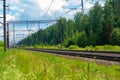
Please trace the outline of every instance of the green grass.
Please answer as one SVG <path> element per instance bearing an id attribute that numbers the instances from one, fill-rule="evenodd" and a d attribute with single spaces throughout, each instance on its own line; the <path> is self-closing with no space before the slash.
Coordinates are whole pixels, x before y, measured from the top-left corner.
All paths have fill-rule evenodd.
<path id="1" fill-rule="evenodd" d="M 61 57 L 53 55 L 41 53 L 42 52 L 34 52 L 22 50 L 9 50 L 9 51 L 5 53 L 1 50 L 0 51 L 0 80 L 120 80 L 120 66 L 118 65 L 105 66 L 101 65 L 97 65 L 97 64 L 92 62 L 88 62 L 77 60 L 73 60 L 66 58 Z"/>
<path id="2" fill-rule="evenodd" d="M 76 45 L 72 45 L 68 47 L 67 48 L 63 46 L 62 49 L 65 50 L 82 50 L 95 51 L 113 51 L 120 52 L 120 46 L 108 45 L 103 45 L 91 46 L 87 46 L 83 48 L 84 47 L 80 47 Z M 31 46 L 28 48 L 39 48 L 52 49 L 60 49 L 60 45 L 54 46 L 50 46 L 48 45 L 43 47 L 39 45 L 34 45 L 36 46 Z"/>
<path id="3" fill-rule="evenodd" d="M 61 45 L 59 43 L 58 45 L 54 46 L 56 45 L 51 46 L 49 45 L 40 46 L 42 45 L 29 46 L 26 47 L 31 48 L 39 48 L 52 49 L 61 49 Z M 63 46 L 62 45 L 62 49 L 69 49 L 67 48 L 66 48 Z"/>
<path id="4" fill-rule="evenodd" d="M 120 46 L 116 46 L 108 45 L 105 45 L 101 46 L 94 46 L 96 47 L 90 46 L 86 46 L 85 49 L 91 51 L 113 51 L 120 52 Z"/>

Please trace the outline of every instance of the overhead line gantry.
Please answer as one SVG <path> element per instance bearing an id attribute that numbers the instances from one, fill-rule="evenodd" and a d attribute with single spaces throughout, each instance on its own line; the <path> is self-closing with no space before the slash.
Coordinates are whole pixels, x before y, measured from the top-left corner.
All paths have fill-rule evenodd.
<path id="1" fill-rule="evenodd" d="M 32 24 L 37 23 L 51 23 L 57 21 L 55 20 L 19 20 L 17 21 L 9 21 L 6 23 L 11 24 L 21 24 L 34 23 Z"/>
<path id="2" fill-rule="evenodd" d="M 8 26 L 7 26 L 9 30 L 9 27 L 11 25 L 13 26 L 13 30 L 12 31 L 13 31 L 13 47 L 15 45 L 15 39 L 16 37 L 15 36 L 16 33 L 15 33 L 17 31 L 18 32 L 18 31 L 29 31 L 29 34 L 30 34 L 30 31 L 35 31 L 36 30 L 28 29 L 29 26 L 29 24 L 37 24 L 38 25 L 38 31 L 40 29 L 40 24 L 44 23 L 44 24 L 52 23 L 55 22 L 56 20 L 16 20 L 16 21 L 7 21 Z M 27 30 L 15 30 L 16 25 L 21 25 L 21 24 L 24 25 L 24 27 L 26 26 L 27 27 Z M 11 30 L 8 31 L 8 34 L 9 34 L 9 31 L 11 31 Z M 36 26 L 32 26 L 32 27 L 36 27 Z M 9 42 L 8 43 L 9 44 Z M 9 38 L 8 38 L 9 39 Z M 8 41 L 9 41 L 9 40 Z"/>

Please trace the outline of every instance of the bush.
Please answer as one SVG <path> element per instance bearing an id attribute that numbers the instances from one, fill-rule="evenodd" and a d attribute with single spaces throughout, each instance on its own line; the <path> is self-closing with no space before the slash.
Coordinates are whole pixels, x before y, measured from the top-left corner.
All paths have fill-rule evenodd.
<path id="1" fill-rule="evenodd" d="M 77 32 L 76 33 L 70 40 L 69 38 L 68 45 L 65 47 L 69 47 L 71 45 L 78 45 L 80 47 L 85 47 L 87 44 L 87 36 L 85 32 L 79 32 L 81 33 Z"/>
<path id="2" fill-rule="evenodd" d="M 79 37 L 79 33 L 78 30 L 75 34 L 75 35 L 72 36 L 68 41 L 68 43 L 66 47 L 69 47 L 71 45 L 77 45 L 78 37 Z"/>
<path id="3" fill-rule="evenodd" d="M 38 45 L 34 45 L 33 48 L 38 48 L 40 46 Z"/>
<path id="4" fill-rule="evenodd" d="M 74 38 L 71 38 L 68 42 L 67 46 L 65 47 L 69 47 L 71 45 L 75 45 L 75 41 Z"/>
<path id="5" fill-rule="evenodd" d="M 83 47 L 87 46 L 87 36 L 85 32 L 80 32 L 78 37 L 77 44 L 79 47 Z"/>
<path id="6" fill-rule="evenodd" d="M 86 46 L 85 49 L 85 50 L 90 51 L 94 51 L 94 48 L 91 44 L 90 46 Z"/>
<path id="7" fill-rule="evenodd" d="M 110 43 L 113 45 L 120 45 L 120 28 L 115 28 L 112 32 L 110 36 Z"/>
<path id="8" fill-rule="evenodd" d="M 91 31 L 88 38 L 88 45 L 91 45 L 95 46 L 96 44 L 96 34 L 95 34 Z"/>
<path id="9" fill-rule="evenodd" d="M 69 47 L 70 50 L 76 49 L 79 49 L 79 46 L 75 45 L 72 45 L 70 46 Z"/>

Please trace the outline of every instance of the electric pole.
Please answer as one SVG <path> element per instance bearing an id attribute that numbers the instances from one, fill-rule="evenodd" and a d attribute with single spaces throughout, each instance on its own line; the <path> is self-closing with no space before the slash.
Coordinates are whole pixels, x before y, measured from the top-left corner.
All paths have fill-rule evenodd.
<path id="1" fill-rule="evenodd" d="M 9 23 L 7 23 L 7 47 L 9 50 Z"/>
<path id="2" fill-rule="evenodd" d="M 84 10 L 83 0 L 81 0 L 82 10 Z"/>
<path id="3" fill-rule="evenodd" d="M 13 23 L 13 48 L 15 48 L 15 25 Z"/>
<path id="4" fill-rule="evenodd" d="M 6 53 L 7 49 L 7 42 L 6 29 L 6 0 L 2 0 L 3 2 L 3 19 L 4 31 L 4 50 Z"/>

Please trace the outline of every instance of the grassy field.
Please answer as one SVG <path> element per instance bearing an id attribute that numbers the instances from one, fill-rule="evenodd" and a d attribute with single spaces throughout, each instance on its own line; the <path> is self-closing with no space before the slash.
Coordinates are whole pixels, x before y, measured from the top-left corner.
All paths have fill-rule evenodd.
<path id="1" fill-rule="evenodd" d="M 10 50 L 5 53 L 0 48 L 0 80 L 120 80 L 120 65 L 114 65 L 108 66 L 98 65 L 92 62 L 88 62 L 77 60 L 73 60 L 53 55 L 41 53 L 42 52 L 34 52 L 22 50 Z"/>

